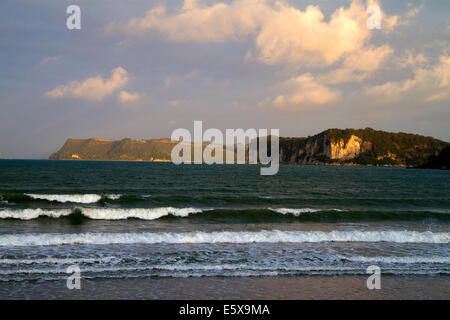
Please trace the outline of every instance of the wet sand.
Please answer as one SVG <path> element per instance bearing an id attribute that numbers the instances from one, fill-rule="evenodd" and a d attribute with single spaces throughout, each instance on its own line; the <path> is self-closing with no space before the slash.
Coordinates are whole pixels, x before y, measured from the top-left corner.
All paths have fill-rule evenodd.
<path id="1" fill-rule="evenodd" d="M 66 286 L 66 281 L 19 282 L 8 282 L 0 283 L 0 299 L 187 299 L 191 300 L 200 299 L 282 299 L 286 300 L 309 299 L 450 299 L 450 276 L 421 277 L 415 276 L 402 277 L 394 276 L 386 276 L 382 277 L 380 290 L 368 290 L 366 284 L 366 277 L 360 276 L 306 276 L 302 277 L 233 278 L 167 278 L 88 280 L 82 280 L 80 290 L 69 290 Z"/>

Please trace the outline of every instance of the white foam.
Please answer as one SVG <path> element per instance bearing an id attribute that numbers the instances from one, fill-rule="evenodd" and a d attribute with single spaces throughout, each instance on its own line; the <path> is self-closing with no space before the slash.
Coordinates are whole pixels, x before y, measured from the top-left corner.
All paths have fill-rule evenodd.
<path id="1" fill-rule="evenodd" d="M 311 213 L 323 211 L 342 211 L 344 210 L 336 209 L 322 209 L 304 208 L 268 208 L 269 210 L 286 215 L 284 214 L 291 214 L 297 216 L 301 215 L 303 213 Z"/>
<path id="2" fill-rule="evenodd" d="M 32 194 L 26 193 L 25 195 L 30 197 L 34 199 L 52 201 L 63 203 L 69 202 L 76 203 L 81 203 L 85 204 L 94 203 L 98 202 L 102 197 L 102 195 L 96 194 Z M 105 197 L 112 200 L 117 200 L 122 196 L 119 194 L 111 194 L 109 195 L 105 195 Z"/>
<path id="3" fill-rule="evenodd" d="M 164 207 L 159 208 L 134 208 L 130 209 L 116 208 L 104 208 L 100 209 L 96 208 L 83 208 L 82 211 L 83 215 L 92 219 L 111 220 L 119 220 L 131 218 L 135 218 L 145 220 L 153 220 L 158 219 L 162 217 L 170 215 L 180 217 L 186 217 L 193 213 L 199 213 L 203 211 L 201 209 L 193 208 L 184 208 Z"/>
<path id="4" fill-rule="evenodd" d="M 40 217 L 46 217 L 57 218 L 68 215 L 72 213 L 72 209 L 67 209 L 49 210 L 37 208 L 38 209 L 8 209 L 0 210 L 0 219 L 12 219 L 29 220 L 36 219 Z"/>
<path id="5" fill-rule="evenodd" d="M 423 256 L 375 256 L 371 257 L 365 256 L 350 256 L 352 257 L 338 256 L 340 258 L 351 261 L 373 263 L 371 262 L 392 263 L 412 264 L 425 263 L 450 263 L 450 257 L 434 256 L 427 256 L 429 257 Z"/>
<path id="6" fill-rule="evenodd" d="M 111 200 L 116 200 L 120 199 L 122 195 L 120 194 L 109 194 L 105 195 L 105 197 Z"/>
<path id="7" fill-rule="evenodd" d="M 94 263 L 103 263 L 110 262 L 114 260 L 121 260 L 116 257 L 103 257 L 101 258 L 47 258 L 25 259 L 0 259 L 0 264 L 11 264 L 9 265 L 18 264 L 71 264 Z"/>
<path id="8" fill-rule="evenodd" d="M 191 208 L 159 207 L 161 208 L 132 208 L 128 209 L 120 208 L 78 208 L 85 217 L 97 220 L 121 220 L 131 218 L 135 218 L 145 220 L 153 220 L 170 215 L 180 217 L 186 217 L 190 214 L 203 212 L 201 209 Z M 57 209 L 53 210 L 41 209 L 5 209 L 0 211 L 0 219 L 14 219 L 29 220 L 36 219 L 40 217 L 48 217 L 57 218 L 69 215 L 72 211 L 72 209 Z"/>
<path id="9" fill-rule="evenodd" d="M 110 272 L 133 271 L 159 270 L 170 271 L 188 271 L 192 270 L 211 271 L 216 271 L 235 270 L 244 269 L 248 266 L 241 264 L 224 264 L 220 265 L 196 264 L 184 264 L 182 265 L 158 265 L 136 266 L 129 266 L 107 267 L 83 267 L 81 271 L 84 272 L 91 272 L 95 273 Z M 30 273 L 28 274 L 39 273 L 45 274 L 54 273 L 66 273 L 66 269 L 56 268 L 50 269 L 28 269 L 6 270 L 0 270 L 0 274 L 4 275 L 22 273 Z"/>
<path id="10" fill-rule="evenodd" d="M 354 275 L 367 273 L 365 267 L 324 266 L 308 267 L 290 265 L 286 266 L 264 266 L 240 264 L 223 264 L 219 265 L 207 264 L 184 264 L 178 265 L 157 265 L 135 266 L 111 266 L 105 267 L 101 266 L 89 267 L 80 267 L 86 278 L 91 278 L 86 273 L 102 274 L 107 277 L 106 273 L 120 273 L 122 277 L 124 272 L 132 272 L 153 271 L 148 275 L 164 277 L 185 277 L 208 276 L 272 276 L 305 273 L 310 275 L 327 273 L 338 274 L 350 274 Z M 47 268 L 43 269 L 22 269 L 0 270 L 0 275 L 31 274 L 63 274 L 67 272 L 65 268 Z M 407 268 L 395 268 L 393 269 L 385 269 L 383 274 L 411 274 L 420 275 L 443 274 L 450 274 L 449 269 L 429 270 L 411 270 Z M 143 274 L 129 274 L 125 277 L 138 277 L 143 276 Z"/>
<path id="11" fill-rule="evenodd" d="M 0 246 L 36 246 L 88 244 L 130 244 L 139 243 L 150 244 L 165 243 L 174 244 L 197 243 L 285 243 L 324 242 L 384 242 L 407 243 L 450 243 L 450 233 L 442 233 L 407 231 L 333 231 L 329 232 L 315 231 L 283 231 L 275 230 L 269 231 L 263 230 L 256 232 L 200 232 L 174 233 L 170 232 L 154 233 L 94 233 L 60 234 L 45 233 L 41 234 L 6 234 L 0 235 Z"/>

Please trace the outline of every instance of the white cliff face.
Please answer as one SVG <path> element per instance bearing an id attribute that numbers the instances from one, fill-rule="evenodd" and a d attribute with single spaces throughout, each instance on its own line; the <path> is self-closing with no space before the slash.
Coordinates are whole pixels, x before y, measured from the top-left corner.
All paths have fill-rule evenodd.
<path id="1" fill-rule="evenodd" d="M 352 135 L 347 143 L 342 139 L 336 142 L 331 142 L 330 149 L 330 159 L 336 159 L 346 160 L 353 159 L 361 153 L 361 149 L 362 141 L 359 137 Z"/>

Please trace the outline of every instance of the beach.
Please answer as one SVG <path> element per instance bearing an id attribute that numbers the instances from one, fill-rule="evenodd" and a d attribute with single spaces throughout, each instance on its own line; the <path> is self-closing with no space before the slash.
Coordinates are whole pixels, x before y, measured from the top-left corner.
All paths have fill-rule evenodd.
<path id="1" fill-rule="evenodd" d="M 450 177 L 446 171 L 397 168 L 308 166 L 282 165 L 276 176 L 260 176 L 258 165 L 186 165 L 176 166 L 170 163 L 2 160 L 0 167 L 0 297 L 4 299 L 384 299 L 449 299 L 450 257 L 448 247 L 450 239 L 449 197 Z M 381 272 L 381 289 L 369 290 L 367 283 L 369 266 L 378 266 Z M 66 271 L 71 265 L 80 269 L 80 289 L 68 289 L 67 280 L 72 273 Z"/>

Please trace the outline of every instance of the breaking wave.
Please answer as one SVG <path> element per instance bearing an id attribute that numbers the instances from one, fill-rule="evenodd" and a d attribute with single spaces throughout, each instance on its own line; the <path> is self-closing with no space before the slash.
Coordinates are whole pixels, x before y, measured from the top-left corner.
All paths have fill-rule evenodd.
<path id="1" fill-rule="evenodd" d="M 133 244 L 137 243 L 150 244 L 166 243 L 171 244 L 202 243 L 294 243 L 317 242 L 382 242 L 405 243 L 450 243 L 450 233 L 442 233 L 407 231 L 332 231 L 328 232 L 316 231 L 295 231 L 263 230 L 256 232 L 197 232 L 174 233 L 170 232 L 154 233 L 90 233 L 68 234 L 8 234 L 0 235 L 0 246 L 42 246 L 88 244 L 104 245 L 111 244 Z"/>
<path id="2" fill-rule="evenodd" d="M 83 217 L 95 220 L 121 220 L 133 218 L 136 219 L 149 220 L 153 220 L 170 215 L 178 217 L 186 217 L 193 213 L 199 213 L 203 210 L 194 208 L 184 208 L 163 207 L 159 208 L 133 208 L 129 209 L 115 208 L 94 208 L 60 209 L 49 210 L 45 209 L 10 209 L 0 210 L 0 218 L 5 219 L 12 219 L 29 220 L 36 219 L 40 217 L 46 217 L 55 218 L 66 217 L 72 214 L 81 214 Z"/>
<path id="3" fill-rule="evenodd" d="M 85 267 L 81 270 L 84 272 L 100 273 L 111 272 L 136 271 L 146 271 L 148 270 L 163 271 L 233 271 L 241 270 L 242 271 L 252 271 L 277 272 L 273 275 L 278 275 L 279 272 L 306 272 L 309 274 L 314 271 L 319 272 L 343 272 L 353 274 L 366 274 L 366 269 L 359 267 L 325 266 L 320 267 L 284 266 L 277 267 L 275 266 L 260 266 L 241 264 L 223 264 L 219 265 L 207 264 L 185 264 L 183 265 L 158 265 L 136 266 L 101 267 Z M 55 268 L 51 269 L 29 269 L 7 270 L 0 270 L 0 275 L 7 275 L 24 273 L 29 274 L 41 274 L 66 273 L 66 270 L 61 268 Z M 406 274 L 411 273 L 416 274 L 422 270 L 409 270 L 397 269 L 398 273 L 402 273 Z M 442 269 L 444 270 L 427 270 L 423 273 L 427 274 L 431 271 L 442 273 L 450 273 L 448 270 Z"/>
<path id="4" fill-rule="evenodd" d="M 305 213 L 311 213 L 323 211 L 331 211 L 342 212 L 346 210 L 334 209 L 322 209 L 302 208 L 297 208 L 299 209 L 293 208 L 268 208 L 268 210 L 269 210 L 286 215 L 286 214 L 290 214 L 296 216 L 298 216 Z"/>
<path id="5" fill-rule="evenodd" d="M 77 215 L 81 218 L 97 220 L 121 220 L 130 219 L 153 220 L 164 218 L 186 218 L 203 221 L 246 222 L 271 222 L 291 220 L 302 221 L 369 221 L 392 220 L 421 220 L 429 218 L 446 221 L 450 220 L 450 214 L 442 212 L 410 211 L 385 212 L 383 211 L 355 211 L 335 209 L 291 208 L 234 209 L 218 208 L 205 208 L 185 207 L 181 208 L 169 207 L 143 208 L 132 208 L 84 207 L 83 208 L 51 209 L 44 209 L 38 208 L 22 209 L 8 208 L 0 209 L 0 219 L 11 219 L 30 220 L 42 217 L 53 218 L 62 218 Z"/>
<path id="6" fill-rule="evenodd" d="M 93 258 L 47 258 L 25 259 L 0 259 L 0 264 L 15 265 L 23 264 L 27 265 L 34 264 L 78 264 L 83 263 L 90 264 L 101 263 L 105 263 L 110 262 L 116 260 L 120 260 L 116 257 L 111 257 Z"/>
<path id="7" fill-rule="evenodd" d="M 364 256 L 355 256 L 349 257 L 339 256 L 341 259 L 350 261 L 368 263 L 376 262 L 387 263 L 405 264 L 440 263 L 438 264 L 446 263 L 450 263 L 450 257 L 434 256 L 428 256 L 430 257 L 422 256 L 376 256 L 372 257 Z"/>
<path id="8" fill-rule="evenodd" d="M 101 194 L 37 194 L 25 193 L 25 195 L 33 199 L 38 200 L 55 201 L 53 202 L 68 203 L 66 202 L 86 204 L 95 203 L 99 201 L 103 198 L 112 200 L 116 200 L 120 199 L 121 195 L 119 194 L 99 195 Z"/>
<path id="9" fill-rule="evenodd" d="M 73 213 L 73 209 L 65 209 L 51 210 L 36 208 L 38 209 L 18 209 L 20 210 L 12 209 L 8 209 L 0 210 L 0 219 L 12 219 L 29 220 L 36 219 L 40 217 L 60 218 L 61 217 L 68 216 Z"/>

